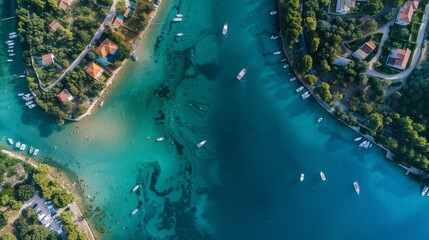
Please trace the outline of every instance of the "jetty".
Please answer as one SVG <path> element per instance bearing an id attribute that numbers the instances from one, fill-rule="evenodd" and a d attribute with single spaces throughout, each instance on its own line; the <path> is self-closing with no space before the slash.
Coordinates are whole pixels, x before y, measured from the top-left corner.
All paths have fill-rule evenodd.
<path id="1" fill-rule="evenodd" d="M 16 16 L 11 16 L 13 17 L 4 18 L 0 20 L 1 21 L 5 21 L 10 20 L 16 18 Z"/>
<path id="2" fill-rule="evenodd" d="M 408 167 L 402 164 L 397 164 L 401 167 L 406 170 L 405 176 L 406 175 L 410 174 L 408 173 L 413 173 L 415 175 L 419 176 L 423 176 L 427 177 L 427 175 L 423 170 L 413 167 Z"/>

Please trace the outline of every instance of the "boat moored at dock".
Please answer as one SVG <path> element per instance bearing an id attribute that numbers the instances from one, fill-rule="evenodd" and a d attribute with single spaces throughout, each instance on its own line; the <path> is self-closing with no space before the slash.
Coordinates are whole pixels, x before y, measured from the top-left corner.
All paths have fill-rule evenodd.
<path id="1" fill-rule="evenodd" d="M 359 141 L 363 138 L 362 137 L 358 137 L 354 139 L 355 142 Z"/>
<path id="2" fill-rule="evenodd" d="M 34 155 L 35 156 L 39 153 L 39 149 L 35 149 L 33 156 Z"/>
<path id="3" fill-rule="evenodd" d="M 7 140 L 10 145 L 13 145 L 14 142 L 13 141 L 11 138 L 8 138 Z"/>
<path id="4" fill-rule="evenodd" d="M 24 151 L 26 148 L 26 144 L 21 144 L 20 148 L 18 148 L 22 151 Z"/>
<path id="5" fill-rule="evenodd" d="M 424 186 L 423 191 L 422 189 L 421 195 L 424 196 L 428 193 L 429 187 L 428 186 Z"/>
<path id="6" fill-rule="evenodd" d="M 300 87 L 295 90 L 297 93 L 303 90 L 304 88 L 304 86 L 302 86 Z"/>

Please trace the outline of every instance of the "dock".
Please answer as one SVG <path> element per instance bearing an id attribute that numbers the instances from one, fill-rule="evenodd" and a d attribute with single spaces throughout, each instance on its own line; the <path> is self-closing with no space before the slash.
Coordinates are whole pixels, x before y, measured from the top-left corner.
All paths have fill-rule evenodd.
<path id="1" fill-rule="evenodd" d="M 398 165 L 406 170 L 405 176 L 406 175 L 410 174 L 408 173 L 413 173 L 415 175 L 420 176 L 424 176 L 428 175 L 422 170 L 414 167 L 408 167 L 402 164 L 398 164 Z"/>
<path id="2" fill-rule="evenodd" d="M 5 21 L 10 20 L 15 18 L 17 16 L 14 16 L 6 18 L 0 20 L 1 21 Z"/>

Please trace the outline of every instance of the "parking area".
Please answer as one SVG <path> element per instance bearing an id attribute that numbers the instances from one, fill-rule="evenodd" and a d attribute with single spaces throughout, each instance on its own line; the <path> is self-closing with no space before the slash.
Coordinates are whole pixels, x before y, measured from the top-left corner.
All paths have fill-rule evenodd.
<path id="1" fill-rule="evenodd" d="M 35 194 L 31 200 L 29 201 L 34 211 L 38 216 L 38 218 L 39 222 L 51 231 L 54 231 L 61 235 L 63 234 L 62 225 L 62 223 L 60 219 L 59 220 L 59 215 L 53 205 L 51 201 L 47 201 L 45 198 L 41 198 L 38 194 Z"/>

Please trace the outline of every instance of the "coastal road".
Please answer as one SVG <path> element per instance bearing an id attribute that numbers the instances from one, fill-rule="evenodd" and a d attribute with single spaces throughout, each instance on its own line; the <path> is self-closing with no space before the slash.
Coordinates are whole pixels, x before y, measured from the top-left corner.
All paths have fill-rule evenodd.
<path id="1" fill-rule="evenodd" d="M 57 80 L 55 80 L 52 84 L 45 88 L 43 88 L 39 83 L 40 88 L 44 91 L 48 91 L 58 83 L 62 81 L 68 72 L 72 70 L 77 66 L 79 65 L 79 64 L 89 51 L 91 45 L 95 43 L 94 42 L 100 38 L 105 29 L 104 25 L 110 23 L 112 19 L 116 12 L 116 4 L 118 0 L 113 0 L 113 3 L 109 11 L 109 12 L 101 24 L 96 33 L 85 48 L 79 55 L 70 65 L 60 76 Z"/>
<path id="2" fill-rule="evenodd" d="M 372 64 L 370 64 L 370 70 L 365 73 L 369 76 L 372 76 L 381 78 L 391 80 L 405 79 L 409 74 L 411 74 L 414 69 L 417 65 L 419 61 L 420 56 L 422 52 L 422 44 L 424 40 L 427 25 L 429 17 L 429 5 L 426 5 L 425 12 L 423 19 L 423 21 L 420 27 L 418 36 L 416 49 L 413 55 L 412 61 L 408 69 L 405 70 L 399 73 L 393 75 L 381 73 L 376 71 L 372 68 Z M 381 55 L 381 50 L 382 44 L 380 44 L 379 52 L 378 52 L 376 57 L 373 63 L 377 60 L 378 60 L 380 53 Z M 384 39 L 385 35 L 383 35 Z"/>

